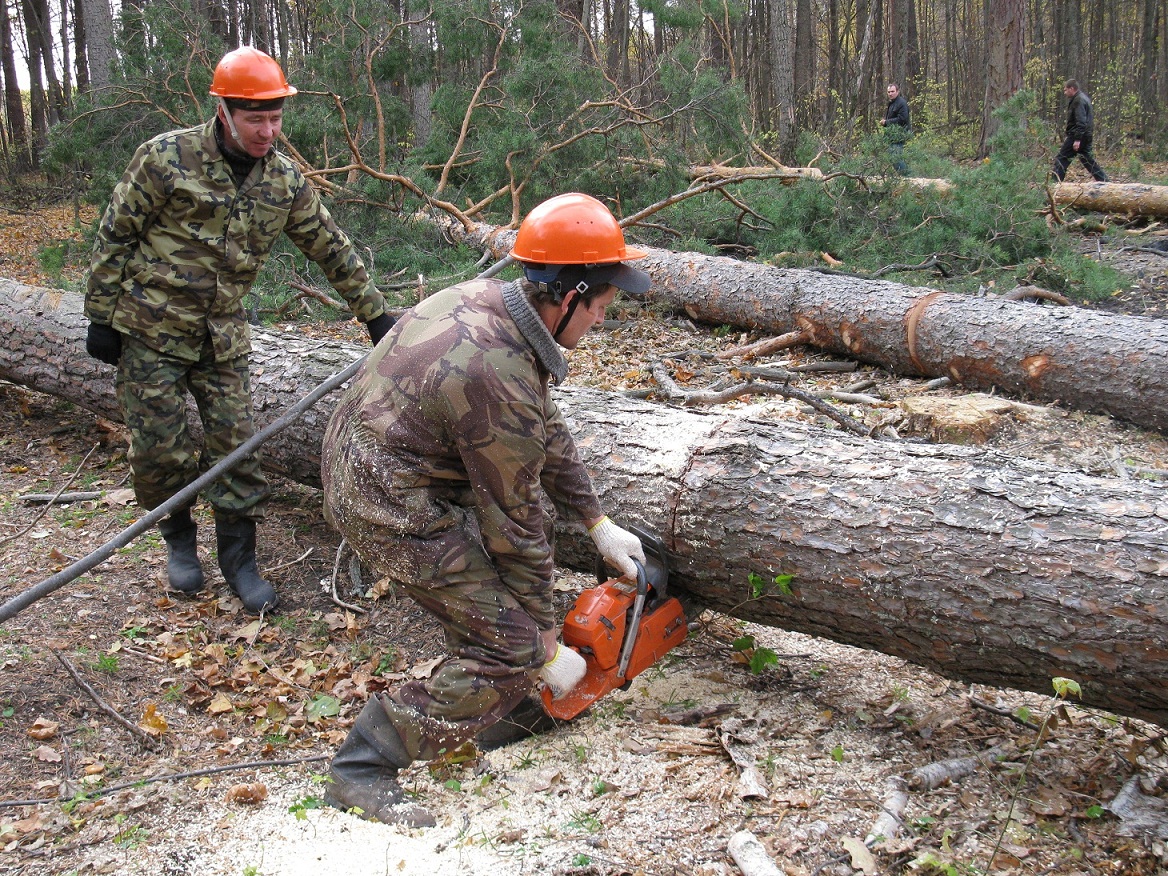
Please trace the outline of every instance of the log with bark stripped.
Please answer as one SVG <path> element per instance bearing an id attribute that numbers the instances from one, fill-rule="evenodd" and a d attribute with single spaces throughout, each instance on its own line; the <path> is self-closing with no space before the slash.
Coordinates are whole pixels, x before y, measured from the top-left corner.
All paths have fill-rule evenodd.
<path id="1" fill-rule="evenodd" d="M 879 442 L 798 423 L 755 420 L 733 413 L 673 409 L 594 390 L 567 387 L 557 393 L 608 512 L 624 523 L 638 523 L 661 534 L 673 555 L 676 587 L 704 604 L 749 621 L 791 629 L 902 657 L 952 678 L 1051 694 L 1053 676 L 1071 677 L 1082 685 L 1084 703 L 1168 726 L 1168 502 L 1161 484 L 1086 476 L 973 448 Z M 111 370 L 85 357 L 78 297 L 0 283 L 0 376 L 116 418 Z M 324 378 L 361 355 L 363 348 L 256 330 L 253 366 L 258 418 L 268 422 Z M 304 483 L 317 484 L 321 433 L 335 399 L 328 399 L 265 450 L 267 466 Z M 559 526 L 558 560 L 582 568 L 592 566 L 591 545 L 577 525 Z"/>

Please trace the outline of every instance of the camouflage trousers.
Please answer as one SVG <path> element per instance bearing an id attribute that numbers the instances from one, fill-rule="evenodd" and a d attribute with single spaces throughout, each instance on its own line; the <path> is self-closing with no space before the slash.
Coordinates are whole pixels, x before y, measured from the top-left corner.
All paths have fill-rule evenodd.
<path id="1" fill-rule="evenodd" d="M 534 686 L 534 672 L 546 662 L 538 624 L 503 583 L 481 542 L 473 513 L 457 506 L 451 508 L 452 525 L 426 538 L 391 534 L 387 529 L 362 527 L 362 536 L 354 546 L 367 566 L 380 574 L 386 574 L 441 623 L 449 656 L 437 666 L 428 679 L 410 682 L 377 698 L 413 760 L 430 760 L 457 746 L 508 715 Z M 400 573 L 409 568 L 408 580 Z M 335 521 L 344 533 L 343 521 Z"/>
<path id="2" fill-rule="evenodd" d="M 162 504 L 255 434 L 247 356 L 243 356 L 224 362 L 216 362 L 210 343 L 205 343 L 200 360 L 192 364 L 158 352 L 125 334 L 116 383 L 117 396 L 131 437 L 129 455 L 133 486 L 139 505 L 148 511 Z M 252 454 L 203 491 L 218 517 L 261 519 L 269 485 L 260 468 L 259 454 Z M 197 445 L 188 423 L 188 392 L 195 400 L 203 430 L 202 449 Z"/>

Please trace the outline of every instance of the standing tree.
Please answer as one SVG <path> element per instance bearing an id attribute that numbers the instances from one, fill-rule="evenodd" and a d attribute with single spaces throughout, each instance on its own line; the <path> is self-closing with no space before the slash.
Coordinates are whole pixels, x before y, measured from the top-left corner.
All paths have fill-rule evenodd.
<path id="1" fill-rule="evenodd" d="M 1021 87 L 1023 82 L 1024 0 L 985 0 L 985 83 L 981 132 L 977 156 L 983 159 L 989 152 L 991 139 L 998 129 L 999 121 L 993 111 L 1004 105 Z"/>
<path id="2" fill-rule="evenodd" d="M 84 23 L 84 48 L 78 48 L 78 58 L 84 56 L 87 60 L 88 84 L 91 89 L 100 91 L 109 87 L 116 61 L 113 22 L 109 0 L 78 0 L 81 13 L 77 18 Z M 80 71 L 77 84 L 81 85 Z"/>
<path id="3" fill-rule="evenodd" d="M 3 73 L 6 144 L 6 162 L 13 173 L 21 173 L 31 167 L 33 161 L 26 117 L 16 67 L 11 12 L 8 0 L 3 0 L 0 10 L 0 61 Z"/>

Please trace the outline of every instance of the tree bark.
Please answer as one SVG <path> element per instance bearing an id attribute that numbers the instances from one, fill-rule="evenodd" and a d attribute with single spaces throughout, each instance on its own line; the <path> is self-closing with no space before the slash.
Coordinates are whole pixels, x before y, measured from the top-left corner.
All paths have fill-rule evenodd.
<path id="1" fill-rule="evenodd" d="M 879 442 L 797 423 L 755 420 L 729 412 L 699 412 L 650 404 L 595 390 L 566 387 L 556 392 L 608 513 L 625 523 L 638 523 L 661 534 L 670 549 L 676 589 L 702 604 L 749 621 L 795 630 L 902 657 L 953 679 L 1050 693 L 1053 676 L 1072 677 L 1083 689 L 1083 703 L 1168 726 L 1168 507 L 1161 487 L 1138 481 L 1090 477 L 972 448 Z M 85 357 L 80 297 L 0 281 L 0 377 L 57 396 L 116 420 L 111 369 Z M 366 352 L 363 348 L 256 330 L 252 362 L 257 418 L 263 426 L 324 379 Z M 319 446 L 335 394 L 265 448 L 266 467 L 307 484 L 318 484 Z M 581 568 L 591 567 L 593 549 L 577 524 L 558 526 L 557 560 Z M 786 587 L 771 583 L 780 575 L 792 576 Z"/>
<path id="2" fill-rule="evenodd" d="M 1082 184 L 1063 182 L 1052 187 L 1056 204 L 1080 209 L 1134 217 L 1168 217 L 1168 187 L 1144 184 L 1099 182 Z"/>
<path id="3" fill-rule="evenodd" d="M 1025 8 L 1023 0 L 985 0 L 985 57 L 986 83 L 982 114 L 982 125 L 977 157 L 982 159 L 990 153 L 990 140 L 998 130 L 999 121 L 993 113 L 1022 87 L 1024 70 L 1024 38 Z"/>
<path id="4" fill-rule="evenodd" d="M 85 52 L 88 62 L 89 85 L 95 90 L 107 89 L 111 81 L 116 55 L 111 7 L 108 0 L 80 0 L 80 5 L 83 10 L 85 26 Z"/>
<path id="5" fill-rule="evenodd" d="M 4 116 L 7 126 L 8 136 L 7 140 L 12 152 L 12 170 L 19 173 L 28 169 L 33 165 L 28 130 L 21 91 L 15 64 L 15 44 L 11 27 L 12 20 L 8 0 L 0 0 L 0 66 L 3 70 L 3 79 L 5 110 Z"/>
<path id="6" fill-rule="evenodd" d="M 652 299 L 667 302 L 697 319 L 780 335 L 794 330 L 804 332 L 810 345 L 876 365 L 898 374 L 948 378 L 971 389 L 992 390 L 1112 416 L 1161 431 L 1168 429 L 1168 322 L 1074 308 L 1050 308 L 1003 300 L 957 295 L 877 280 L 774 267 L 725 258 L 647 248 L 649 255 L 641 264 L 653 277 Z M 515 234 L 484 226 L 470 235 L 455 225 L 447 233 L 471 245 L 490 249 L 498 259 L 508 253 Z"/>
<path id="7" fill-rule="evenodd" d="M 1056 205 L 1132 217 L 1168 217 L 1168 186 L 1134 183 L 1094 182 L 1086 184 L 1063 182 L 1050 185 L 1052 197 Z M 692 180 L 707 180 L 713 178 L 736 180 L 756 178 L 775 179 L 784 184 L 792 184 L 802 179 L 830 182 L 830 177 L 816 167 L 784 167 L 780 173 L 774 166 L 693 165 L 687 171 Z M 933 188 L 950 192 L 955 184 L 945 179 L 927 178 L 905 178 L 897 181 L 919 188 Z"/>

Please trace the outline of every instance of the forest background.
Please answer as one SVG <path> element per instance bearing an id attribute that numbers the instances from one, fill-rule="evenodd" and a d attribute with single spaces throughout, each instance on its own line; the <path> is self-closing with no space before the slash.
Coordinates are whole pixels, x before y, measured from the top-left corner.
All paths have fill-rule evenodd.
<path id="1" fill-rule="evenodd" d="M 532 205 L 554 193 L 579 189 L 605 198 L 638 242 L 667 248 L 762 258 L 793 266 L 841 261 L 861 273 L 928 262 L 930 272 L 883 273 L 910 283 L 945 277 L 950 289 L 1034 283 L 1084 299 L 1114 292 L 1116 279 L 1097 263 L 1083 260 L 1048 206 L 1047 175 L 1065 114 L 1063 79 L 1077 77 L 1096 104 L 1096 147 L 1114 179 L 1151 182 L 1143 168 L 1168 157 L 1168 13 L 1162 0 L 935 0 L 571 0 L 418 2 L 142 0 L 111 8 L 109 0 L 1 0 L 0 69 L 4 94 L 0 155 L 8 188 L 37 171 L 35 197 L 70 196 L 101 207 L 137 144 L 168 129 L 197 124 L 214 111 L 207 92 L 214 65 L 226 50 L 252 44 L 277 57 L 301 93 L 287 105 L 284 146 L 329 195 L 339 218 L 369 256 L 375 278 L 388 292 L 473 273 L 480 254 L 437 245 L 432 228 L 406 221 L 423 209 L 442 211 L 460 221 L 514 226 Z M 906 152 L 913 177 L 945 177 L 959 183 L 955 194 L 894 185 L 887 148 L 879 134 L 886 81 L 903 82 L 916 132 Z M 310 282 L 313 270 L 290 247 L 271 260 L 260 291 Z M 830 179 L 784 186 L 785 168 L 811 165 Z M 64 243 L 41 254 L 49 269 L 85 255 Z M 727 179 L 725 167 L 754 169 Z"/>

